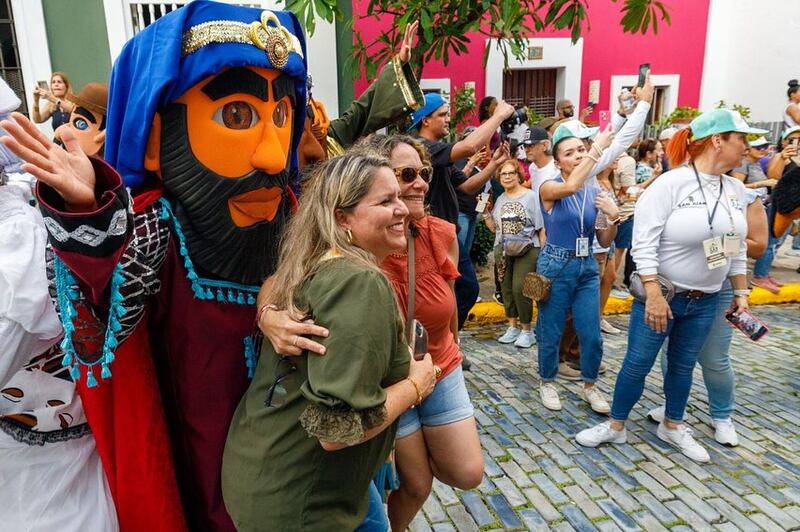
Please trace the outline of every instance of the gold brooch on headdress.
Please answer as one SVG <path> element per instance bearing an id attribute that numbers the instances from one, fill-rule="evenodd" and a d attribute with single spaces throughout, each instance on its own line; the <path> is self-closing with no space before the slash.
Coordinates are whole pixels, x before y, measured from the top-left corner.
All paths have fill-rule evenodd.
<path id="1" fill-rule="evenodd" d="M 272 65 L 276 68 L 284 68 L 288 62 L 289 53 L 294 52 L 302 56 L 302 50 L 299 39 L 280 23 L 279 19 L 273 12 L 266 10 L 261 13 L 261 20 L 248 24 L 242 22 L 221 20 L 205 22 L 192 27 L 182 35 L 182 56 L 188 55 L 209 44 L 216 43 L 234 43 L 249 44 L 265 51 Z"/>

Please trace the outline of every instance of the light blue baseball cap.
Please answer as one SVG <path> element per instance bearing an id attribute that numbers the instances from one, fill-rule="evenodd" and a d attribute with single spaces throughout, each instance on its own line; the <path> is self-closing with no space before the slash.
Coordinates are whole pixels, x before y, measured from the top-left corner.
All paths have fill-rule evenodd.
<path id="1" fill-rule="evenodd" d="M 795 126 L 785 129 L 781 135 L 781 140 L 785 140 L 789 135 L 794 133 L 796 132 L 800 132 L 800 126 Z"/>
<path id="2" fill-rule="evenodd" d="M 590 139 L 595 137 L 599 130 L 599 127 L 587 127 L 578 120 L 570 120 L 559 125 L 553 135 L 552 142 L 554 147 L 562 140 L 569 138 Z"/>
<path id="3" fill-rule="evenodd" d="M 703 139 L 712 135 L 730 132 L 737 132 L 741 133 L 763 135 L 769 132 L 768 130 L 751 127 L 747 123 L 738 112 L 726 109 L 715 109 L 701 114 L 690 123 L 692 134 L 691 140 L 694 141 Z"/>
<path id="4" fill-rule="evenodd" d="M 411 114 L 412 123 L 409 130 L 417 126 L 422 119 L 430 115 L 444 105 L 450 103 L 439 93 L 427 93 L 424 98 L 425 104 L 420 108 Z"/>

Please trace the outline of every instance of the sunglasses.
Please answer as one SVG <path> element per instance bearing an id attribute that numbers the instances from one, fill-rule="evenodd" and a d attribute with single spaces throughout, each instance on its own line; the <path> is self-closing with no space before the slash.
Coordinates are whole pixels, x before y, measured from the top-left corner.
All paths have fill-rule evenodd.
<path id="1" fill-rule="evenodd" d="M 429 166 L 424 166 L 419 168 L 411 167 L 404 167 L 394 168 L 394 171 L 397 178 L 408 184 L 412 183 L 419 177 L 427 183 L 430 183 L 432 176 L 433 169 Z"/>
<path id="2" fill-rule="evenodd" d="M 276 364 L 275 375 L 275 380 L 268 389 L 264 405 L 269 408 L 277 408 L 283 406 L 287 395 L 287 391 L 282 383 L 297 371 L 297 366 L 287 357 L 281 357 Z"/>
<path id="3" fill-rule="evenodd" d="M 510 171 L 506 172 L 502 172 L 498 174 L 500 178 L 501 177 L 512 176 L 518 177 L 518 176 L 517 172 L 513 171 Z"/>

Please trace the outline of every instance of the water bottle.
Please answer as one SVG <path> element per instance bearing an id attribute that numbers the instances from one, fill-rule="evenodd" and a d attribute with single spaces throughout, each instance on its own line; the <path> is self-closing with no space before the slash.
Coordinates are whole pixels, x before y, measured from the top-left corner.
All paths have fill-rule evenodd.
<path id="1" fill-rule="evenodd" d="M 595 221 L 595 230 L 603 230 L 608 228 L 609 226 L 608 216 L 601 210 L 598 209 Z M 596 195 L 600 196 L 604 196 L 613 198 L 613 194 L 611 192 L 601 188 Z"/>

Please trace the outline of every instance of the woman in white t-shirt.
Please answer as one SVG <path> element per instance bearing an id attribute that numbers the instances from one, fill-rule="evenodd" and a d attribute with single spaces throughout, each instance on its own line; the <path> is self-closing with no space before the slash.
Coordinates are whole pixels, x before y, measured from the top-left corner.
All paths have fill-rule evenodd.
<path id="1" fill-rule="evenodd" d="M 787 94 L 788 100 L 784 109 L 783 118 L 786 129 L 790 128 L 800 126 L 800 82 L 796 79 L 788 81 L 788 87 Z"/>
<path id="2" fill-rule="evenodd" d="M 532 328 L 532 301 L 523 295 L 522 289 L 526 274 L 536 271 L 536 265 L 539 253 L 544 240 L 543 221 L 537 192 L 524 187 L 524 172 L 520 163 L 515 160 L 509 160 L 499 168 L 498 179 L 505 192 L 497 199 L 491 214 L 484 217 L 487 227 L 495 233 L 495 259 L 500 279 L 504 306 L 509 325 L 507 331 L 497 340 L 501 343 L 513 343 L 516 347 L 529 348 L 536 342 Z"/>
<path id="3" fill-rule="evenodd" d="M 695 363 L 716 318 L 720 290 L 728 277 L 733 289 L 733 308 L 738 314 L 748 307 L 746 242 L 747 229 L 745 188 L 741 182 L 724 174 L 739 164 L 747 147 L 746 134 L 766 132 L 749 127 L 737 112 L 719 108 L 697 117 L 688 128 L 675 133 L 668 148 L 671 171 L 648 188 L 636 204 L 632 253 L 646 294 L 634 301 L 631 313 L 627 352 L 615 386 L 610 420 L 579 433 L 576 438 L 579 444 L 591 447 L 607 442 L 626 443 L 625 421 L 642 394 L 646 378 L 664 341 L 669 338 L 667 353 L 668 369 L 664 381 L 666 403 L 664 420 L 659 424 L 657 436 L 693 460 L 704 462 L 709 460 L 708 452 L 693 439 L 691 430 L 683 422 Z M 666 278 L 674 287 L 674 297 L 664 296 L 660 277 Z"/>

